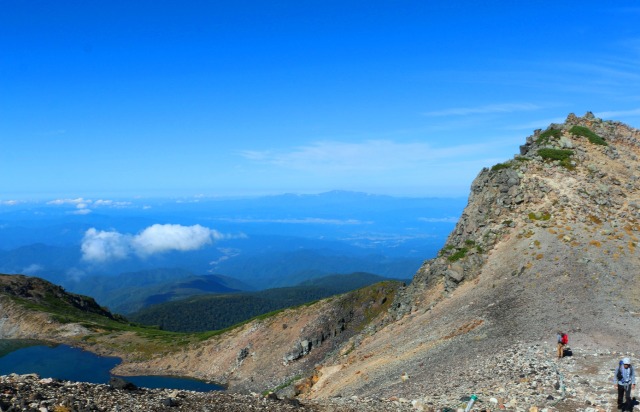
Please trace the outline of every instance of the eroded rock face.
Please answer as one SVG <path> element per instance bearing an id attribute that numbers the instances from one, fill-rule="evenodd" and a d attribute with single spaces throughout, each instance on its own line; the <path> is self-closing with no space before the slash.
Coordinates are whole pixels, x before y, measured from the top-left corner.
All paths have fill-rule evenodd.
<path id="1" fill-rule="evenodd" d="M 363 289 L 318 302 L 312 305 L 287 310 L 265 319 L 251 322 L 200 344 L 193 345 L 180 352 L 155 357 L 147 361 L 125 363 L 117 367 L 115 372 L 119 374 L 166 374 L 184 376 L 193 376 L 226 385 L 232 391 L 246 392 L 251 391 L 258 392 L 277 387 L 293 387 L 296 380 L 311 375 L 316 365 L 324 360 L 328 355 L 337 351 L 347 342 L 368 326 L 377 316 L 386 314 L 395 292 L 399 286 L 399 282 L 384 282 Z"/>
<path id="2" fill-rule="evenodd" d="M 472 184 L 468 204 L 438 257 L 425 262 L 416 274 L 410 287 L 400 294 L 394 308 L 398 319 L 420 304 L 422 294 L 438 282 L 444 282 L 444 292 L 452 292 L 462 281 L 474 279 L 479 273 L 496 243 L 516 230 L 532 223 L 543 224 L 554 217 L 565 216 L 586 222 L 590 219 L 607 220 L 613 225 L 634 225 L 636 219 L 640 219 L 638 193 L 640 142 L 640 131 L 618 122 L 606 121 L 595 118 L 591 112 L 582 117 L 569 114 L 565 124 L 551 124 L 545 131 L 536 130 L 520 148 L 520 153 L 511 160 L 482 170 Z M 587 129 L 603 139 L 603 144 L 596 143 L 589 137 L 577 134 L 575 127 Z M 560 155 L 563 150 L 570 154 L 565 161 L 554 160 L 549 156 Z M 564 241 L 571 241 L 573 237 L 569 236 Z"/>

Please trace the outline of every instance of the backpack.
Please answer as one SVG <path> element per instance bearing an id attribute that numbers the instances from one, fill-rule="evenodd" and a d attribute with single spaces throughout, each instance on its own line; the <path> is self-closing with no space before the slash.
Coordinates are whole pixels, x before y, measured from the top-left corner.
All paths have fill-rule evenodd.
<path id="1" fill-rule="evenodd" d="M 617 376 L 618 381 L 621 381 L 623 379 L 623 375 L 622 370 L 623 366 L 622 361 L 621 361 L 619 366 L 617 370 Z M 633 368 L 633 366 L 631 365 L 629 366 L 630 372 L 630 376 L 634 375 Z"/>
<path id="2" fill-rule="evenodd" d="M 567 334 L 563 334 L 561 338 L 561 343 L 564 345 L 568 344 L 568 336 Z"/>

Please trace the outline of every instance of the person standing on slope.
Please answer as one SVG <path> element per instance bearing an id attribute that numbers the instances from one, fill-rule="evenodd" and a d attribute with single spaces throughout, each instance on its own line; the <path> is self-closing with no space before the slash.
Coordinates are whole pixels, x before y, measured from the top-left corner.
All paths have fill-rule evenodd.
<path id="1" fill-rule="evenodd" d="M 629 358 L 623 358 L 616 369 L 614 378 L 618 392 L 617 404 L 619 410 L 632 410 L 633 406 L 631 398 L 631 390 L 636 388 L 636 379 L 633 366 L 631 366 Z M 624 404 L 623 401 L 623 396 L 624 398 Z"/>
<path id="2" fill-rule="evenodd" d="M 568 336 L 567 334 L 560 331 L 557 334 L 557 357 L 561 359 L 564 355 L 564 348 L 567 343 L 568 345 Z"/>

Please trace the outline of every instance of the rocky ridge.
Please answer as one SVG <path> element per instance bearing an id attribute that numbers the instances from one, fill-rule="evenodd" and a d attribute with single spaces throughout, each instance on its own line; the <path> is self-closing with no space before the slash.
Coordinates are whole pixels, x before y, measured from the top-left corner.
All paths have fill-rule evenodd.
<path id="1" fill-rule="evenodd" d="M 638 193 L 640 185 L 640 130 L 632 128 L 620 122 L 601 120 L 589 112 L 583 118 L 569 114 L 564 124 L 551 124 L 545 131 L 536 130 L 520 148 L 520 153 L 511 160 L 482 170 L 472 184 L 469 202 L 454 230 L 449 236 L 439 257 L 425 262 L 416 274 L 404 300 L 398 299 L 400 316 L 421 300 L 418 296 L 440 279 L 444 280 L 446 290 L 453 290 L 461 281 L 475 278 L 489 257 L 485 252 L 491 250 L 500 240 L 513 233 L 513 229 L 526 227 L 534 223 L 543 223 L 552 217 L 562 221 L 602 227 L 600 237 L 605 239 L 619 227 L 628 232 L 637 232 L 640 215 L 640 199 Z M 575 134 L 575 128 L 585 128 L 603 138 L 603 144 L 592 144 L 587 137 Z M 565 163 L 553 159 L 540 150 L 563 151 L 571 152 Z M 572 236 L 568 235 L 563 241 L 570 242 Z"/>

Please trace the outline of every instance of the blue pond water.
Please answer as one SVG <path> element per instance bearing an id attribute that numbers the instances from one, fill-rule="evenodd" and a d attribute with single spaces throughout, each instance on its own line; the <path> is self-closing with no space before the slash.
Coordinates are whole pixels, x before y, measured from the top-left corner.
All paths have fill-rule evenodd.
<path id="1" fill-rule="evenodd" d="M 22 374 L 35 373 L 42 377 L 49 377 L 66 380 L 106 384 L 112 376 L 109 371 L 120 363 L 121 359 L 113 357 L 101 357 L 86 351 L 65 345 L 48 345 L 41 342 L 29 341 L 0 340 L 0 375 L 6 375 L 12 373 Z M 164 388 L 200 391 L 223 390 L 224 388 L 220 386 L 193 379 L 159 376 L 128 376 L 122 378 L 140 387 L 153 388 Z"/>

